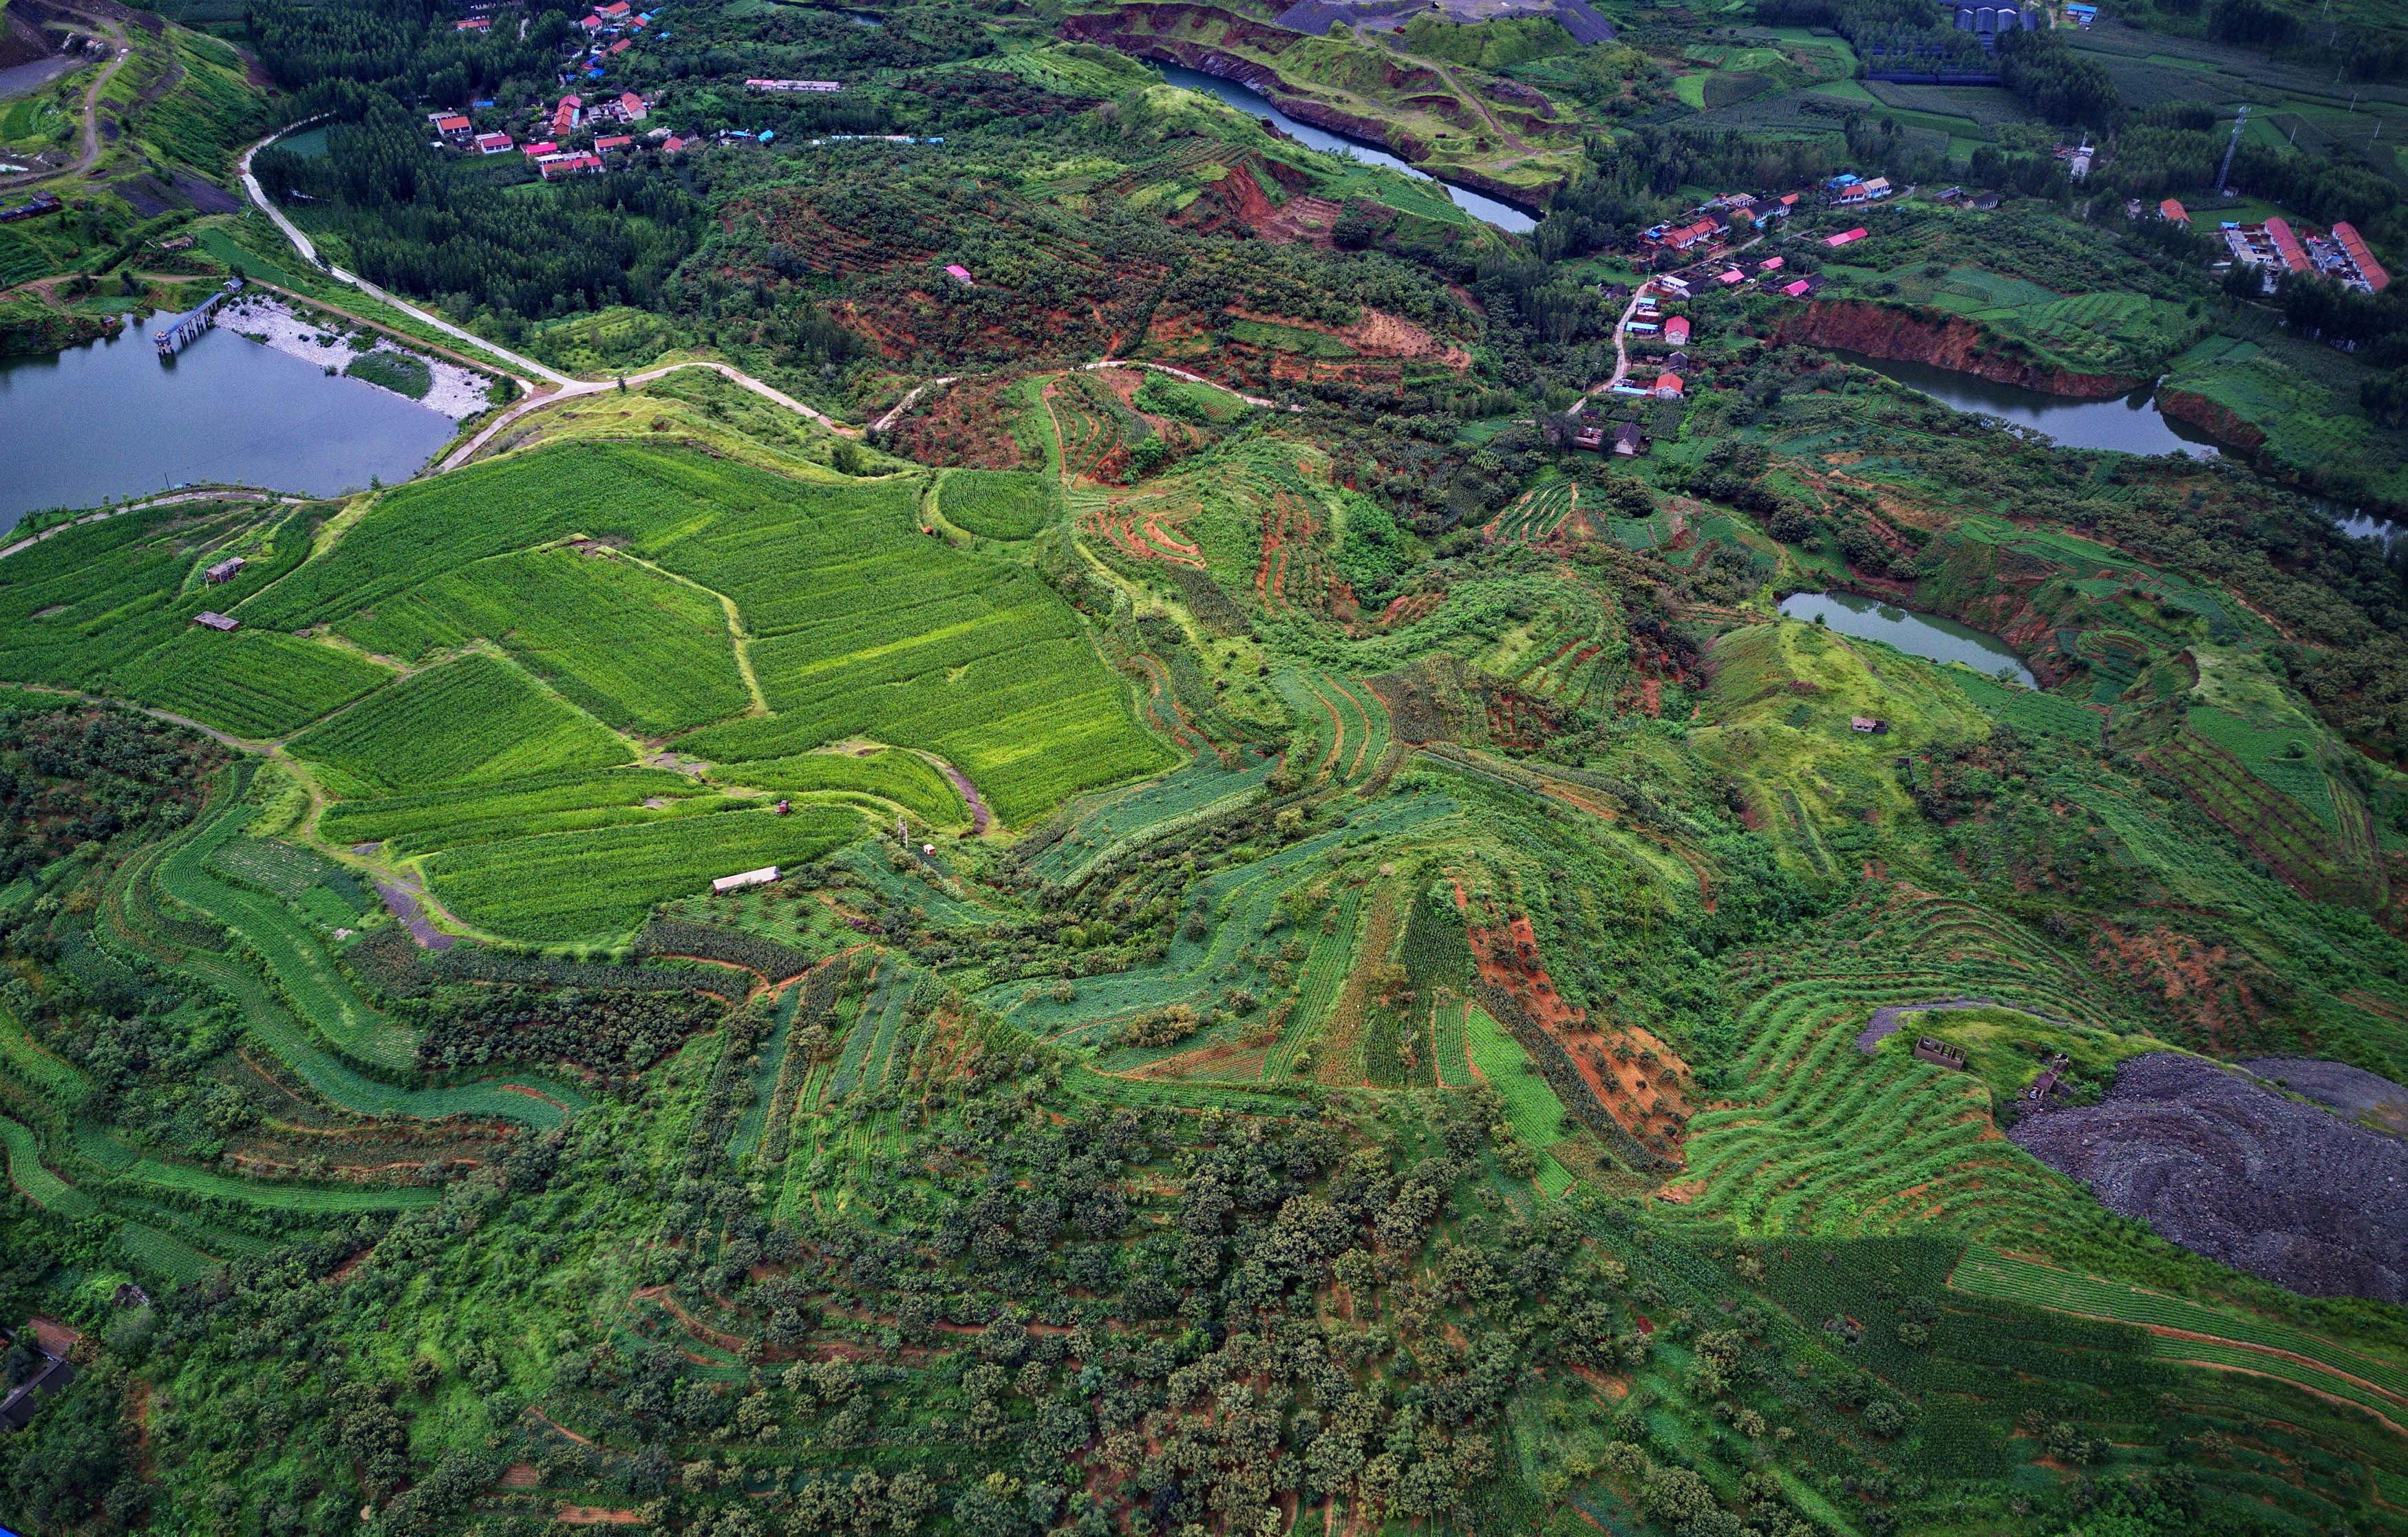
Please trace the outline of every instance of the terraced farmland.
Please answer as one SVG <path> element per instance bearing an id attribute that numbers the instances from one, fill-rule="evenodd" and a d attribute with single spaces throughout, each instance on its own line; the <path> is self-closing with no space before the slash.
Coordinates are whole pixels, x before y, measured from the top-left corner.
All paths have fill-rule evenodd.
<path id="1" fill-rule="evenodd" d="M 440 785 L 480 784 L 626 765 L 633 756 L 628 745 L 590 717 L 546 692 L 521 670 L 493 657 L 472 656 L 425 671 L 390 686 L 336 719 L 293 740 L 294 755 L 329 766 L 366 793 L 412 791 Z"/>

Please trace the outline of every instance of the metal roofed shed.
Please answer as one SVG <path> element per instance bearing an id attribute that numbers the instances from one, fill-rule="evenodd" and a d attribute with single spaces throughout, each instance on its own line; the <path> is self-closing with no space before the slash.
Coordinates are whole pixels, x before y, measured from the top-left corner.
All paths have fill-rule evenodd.
<path id="1" fill-rule="evenodd" d="M 191 622 L 199 626 L 220 632 L 230 633 L 238 629 L 240 621 L 229 616 L 210 611 L 205 611 L 194 617 Z"/>
<path id="2" fill-rule="evenodd" d="M 711 884 L 714 895 L 752 886 L 772 884 L 780 878 L 780 869 L 775 864 L 714 879 Z"/>

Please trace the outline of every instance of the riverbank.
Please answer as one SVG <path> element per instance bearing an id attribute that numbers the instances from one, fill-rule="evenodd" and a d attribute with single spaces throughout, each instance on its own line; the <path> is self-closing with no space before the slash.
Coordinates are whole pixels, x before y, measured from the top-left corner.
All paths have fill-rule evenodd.
<path id="1" fill-rule="evenodd" d="M 1925 364 L 2003 385 L 2074 400 L 2097 401 L 2128 394 L 2150 384 L 2150 379 L 2118 375 L 2075 373 L 2016 355 L 2011 342 L 1969 319 L 1940 311 L 1856 300 L 1815 300 L 1783 321 L 1772 339 L 1782 343 L 1800 343 L 1850 351 L 1884 361 Z"/>
<path id="2" fill-rule="evenodd" d="M 283 300 L 248 292 L 222 320 L 221 326 L 251 340 L 338 374 L 349 374 L 357 359 L 375 353 L 414 360 L 428 369 L 429 388 L 414 403 L 457 422 L 490 408 L 492 379 L 456 363 L 404 349 L 386 338 L 377 338 L 365 347 L 356 344 L 368 333 L 333 330 L 318 320 L 299 314 Z M 388 393 L 397 393 L 374 377 L 352 374 Z"/>

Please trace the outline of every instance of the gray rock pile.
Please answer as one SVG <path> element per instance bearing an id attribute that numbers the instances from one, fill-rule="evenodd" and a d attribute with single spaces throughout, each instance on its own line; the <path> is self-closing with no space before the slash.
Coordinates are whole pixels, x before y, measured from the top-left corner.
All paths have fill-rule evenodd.
<path id="1" fill-rule="evenodd" d="M 2356 1295 L 2397 1303 L 2408 1301 L 2408 1145 L 2350 1124 L 2201 1059 L 2163 1052 L 2127 1060 L 2107 1098 L 2097 1105 L 2031 1115 L 2014 1127 L 2011 1137 L 2041 1160 L 2090 1187 L 2107 1208 L 2147 1223 L 2169 1241 L 2308 1295 Z"/>

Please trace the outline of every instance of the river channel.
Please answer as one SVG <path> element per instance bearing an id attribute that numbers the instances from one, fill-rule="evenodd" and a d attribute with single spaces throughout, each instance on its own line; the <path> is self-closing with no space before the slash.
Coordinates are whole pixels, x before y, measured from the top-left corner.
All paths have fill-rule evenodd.
<path id="1" fill-rule="evenodd" d="M 2179 452 L 2200 458 L 2216 457 L 2217 449 L 2195 431 L 2162 415 L 2146 387 L 2124 397 L 2082 401 L 1983 378 L 1974 375 L 1922 363 L 1885 360 L 1841 348 L 1835 354 L 1961 410 L 1999 417 L 2019 427 L 2044 432 L 2061 447 L 2154 455 Z"/>
<path id="2" fill-rule="evenodd" d="M 1999 637 L 1941 617 L 1922 614 L 1870 598 L 1846 593 L 1800 593 L 1784 599 L 1779 611 L 1785 618 L 1811 622 L 1819 618 L 1830 629 L 1851 636 L 1885 642 L 1902 651 L 1942 662 L 1962 662 L 1989 676 L 2006 676 L 2028 688 L 2038 686 L 2034 675 Z"/>
<path id="3" fill-rule="evenodd" d="M 359 379 L 326 376 L 322 367 L 222 329 L 207 333 L 171 360 L 159 359 L 150 337 L 157 317 L 137 317 L 116 336 L 45 357 L 0 358 L 0 421 L 6 424 L 7 473 L 0 476 L 0 530 L 36 509 L 86 506 L 188 483 L 235 482 L 318 496 L 408 479 L 454 434 L 456 423 L 442 414 Z"/>
<path id="4" fill-rule="evenodd" d="M 1211 94 L 1251 116 L 1268 119 L 1286 135 L 1312 149 L 1339 153 L 1367 164 L 1386 167 L 1418 179 L 1437 180 L 1452 202 L 1483 221 L 1510 232 L 1525 233 L 1536 228 L 1537 219 L 1512 206 L 1434 178 L 1383 149 L 1295 120 L 1280 110 L 1263 95 L 1236 81 L 1225 79 L 1186 67 L 1166 64 L 1157 66 L 1171 85 Z"/>

